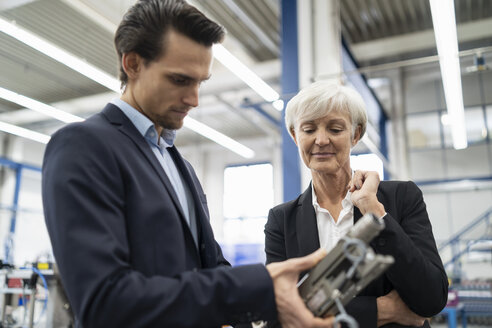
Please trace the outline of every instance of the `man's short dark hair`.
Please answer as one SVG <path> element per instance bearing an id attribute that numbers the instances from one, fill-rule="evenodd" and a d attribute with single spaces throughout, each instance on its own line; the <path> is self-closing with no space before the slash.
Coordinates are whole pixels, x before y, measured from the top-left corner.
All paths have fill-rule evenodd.
<path id="1" fill-rule="evenodd" d="M 225 34 L 225 29 L 220 25 L 207 18 L 203 13 L 183 0 L 140 0 L 128 10 L 117 29 L 114 40 L 119 60 L 120 79 L 123 87 L 128 83 L 128 77 L 123 68 L 122 63 L 122 55 L 126 53 L 134 52 L 141 56 L 146 64 L 157 59 L 165 53 L 165 37 L 170 28 L 182 34 L 199 43 L 211 47 L 213 44 L 221 42 Z"/>

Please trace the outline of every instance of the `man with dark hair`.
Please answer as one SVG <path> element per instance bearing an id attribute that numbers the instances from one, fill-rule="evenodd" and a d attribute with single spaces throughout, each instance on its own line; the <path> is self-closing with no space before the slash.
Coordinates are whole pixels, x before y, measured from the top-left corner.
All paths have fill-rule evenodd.
<path id="1" fill-rule="evenodd" d="M 286 327 L 331 327 L 332 319 L 314 318 L 304 305 L 297 291 L 296 285 L 299 273 L 315 265 L 324 255 L 322 250 L 305 257 L 272 264 L 266 267 L 260 264 L 230 268 L 214 238 L 209 221 L 206 198 L 193 169 L 173 145 L 177 129 L 181 128 L 188 111 L 198 105 L 199 84 L 210 77 L 213 44 L 222 41 L 224 29 L 207 18 L 199 11 L 182 0 L 140 0 L 127 12 L 116 33 L 115 43 L 119 58 L 123 95 L 111 102 L 99 113 L 80 123 L 71 124 L 55 133 L 47 147 L 43 165 L 43 200 L 46 221 L 62 281 L 76 318 L 77 327 L 91 328 L 104 327 L 209 327 L 278 318 Z"/>

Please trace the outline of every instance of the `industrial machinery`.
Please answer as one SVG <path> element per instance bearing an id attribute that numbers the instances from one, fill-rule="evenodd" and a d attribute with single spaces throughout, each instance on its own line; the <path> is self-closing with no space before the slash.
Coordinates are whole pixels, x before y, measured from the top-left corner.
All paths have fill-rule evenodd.
<path id="1" fill-rule="evenodd" d="M 42 312 L 44 312 L 46 305 L 46 295 L 41 296 L 42 292 L 47 293 L 47 289 L 38 289 L 38 280 L 42 280 L 44 284 L 47 288 L 45 276 L 37 268 L 22 269 L 18 269 L 8 266 L 4 266 L 0 271 L 0 277 L 4 282 L 0 289 L 1 299 L 1 314 L 0 327 L 26 327 L 30 328 L 34 327 L 34 320 L 35 306 L 40 299 L 44 304 Z M 21 318 L 14 314 L 22 313 Z"/>
<path id="2" fill-rule="evenodd" d="M 368 244 L 385 228 L 384 221 L 371 214 L 365 214 L 336 245 L 323 260 L 301 279 L 298 285 L 299 292 L 308 307 L 315 316 L 323 317 L 336 314 L 335 321 L 345 323 L 352 328 L 358 327 L 357 322 L 345 312 L 344 306 L 355 296 L 372 281 L 383 273 L 394 261 L 393 256 L 376 254 Z"/>
<path id="3" fill-rule="evenodd" d="M 0 260 L 0 281 L 4 281 L 0 286 L 0 328 L 15 328 L 24 327 L 29 328 L 42 327 L 70 328 L 74 327 L 74 321 L 70 306 L 66 299 L 56 267 L 53 263 L 41 263 L 37 262 L 25 267 L 17 268 L 7 264 L 2 265 Z"/>

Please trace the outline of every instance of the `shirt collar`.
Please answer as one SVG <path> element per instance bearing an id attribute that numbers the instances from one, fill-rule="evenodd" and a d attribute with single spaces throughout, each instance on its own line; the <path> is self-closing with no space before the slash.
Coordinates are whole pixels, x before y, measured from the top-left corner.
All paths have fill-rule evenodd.
<path id="1" fill-rule="evenodd" d="M 348 190 L 346 195 L 344 199 L 342 201 L 342 208 L 354 207 L 353 206 L 353 204 L 351 200 L 351 192 Z M 312 200 L 312 204 L 315 209 L 319 211 L 322 207 L 318 203 L 316 194 L 314 190 L 314 186 L 312 182 L 311 184 Z"/>
<path id="2" fill-rule="evenodd" d="M 115 105 L 121 109 L 123 113 L 127 116 L 137 129 L 141 135 L 154 144 L 162 146 L 167 148 L 173 146 L 176 136 L 176 130 L 163 129 L 162 135 L 158 137 L 157 131 L 155 128 L 154 123 L 147 117 L 137 110 L 132 106 L 126 102 L 119 98 L 115 98 L 111 100 L 111 103 Z"/>

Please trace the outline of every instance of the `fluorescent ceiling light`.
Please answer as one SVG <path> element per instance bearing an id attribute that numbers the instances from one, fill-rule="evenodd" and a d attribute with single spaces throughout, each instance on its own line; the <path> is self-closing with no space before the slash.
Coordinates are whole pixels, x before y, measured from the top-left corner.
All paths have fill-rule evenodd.
<path id="1" fill-rule="evenodd" d="M 0 31 L 16 39 L 50 57 L 85 76 L 118 93 L 120 92 L 120 82 L 114 77 L 99 69 L 94 66 L 56 46 L 28 31 L 0 18 Z M 48 105 L 5 89 L 0 88 L 0 98 L 2 98 L 28 108 L 50 116 L 67 123 L 71 122 L 82 121 L 83 119 Z M 189 123 L 184 125 L 197 133 L 202 135 L 207 138 L 246 158 L 250 158 L 254 156 L 254 152 L 250 149 L 204 124 L 188 118 Z"/>
<path id="2" fill-rule="evenodd" d="M 83 118 L 70 114 L 35 100 L 0 87 L 0 98 L 2 98 L 28 108 L 55 118 L 66 123 L 77 122 L 83 121 Z M 254 151 L 223 134 L 189 117 L 185 118 L 184 126 L 205 137 L 242 156 L 246 158 L 251 158 L 255 155 Z M 10 124 L 4 123 L 0 121 L 0 130 L 23 137 L 44 143 L 48 143 L 50 136 L 42 134 Z"/>
<path id="3" fill-rule="evenodd" d="M 65 65 L 98 83 L 116 92 L 120 92 L 120 82 L 112 76 L 92 65 L 45 40 L 36 35 L 1 18 L 0 19 L 0 31 L 35 49 Z"/>
<path id="4" fill-rule="evenodd" d="M 48 143 L 51 137 L 48 135 L 40 133 L 27 129 L 14 125 L 3 122 L 0 121 L 0 131 L 2 131 L 22 137 L 36 141 L 41 143 L 46 144 Z"/>
<path id="5" fill-rule="evenodd" d="M 30 109 L 54 118 L 66 123 L 76 122 L 83 121 L 84 119 L 53 107 L 33 99 L 16 93 L 6 89 L 0 87 L 0 98 L 4 99 Z"/>
<path id="6" fill-rule="evenodd" d="M 213 47 L 213 51 L 214 57 L 249 86 L 263 98 L 269 102 L 273 102 L 279 99 L 279 94 L 245 65 L 227 50 L 223 45 L 219 44 L 215 44 Z"/>
<path id="7" fill-rule="evenodd" d="M 272 103 L 273 107 L 279 111 L 282 111 L 284 108 L 284 101 L 280 99 L 277 100 Z"/>
<path id="8" fill-rule="evenodd" d="M 245 158 L 251 158 L 255 155 L 254 151 L 247 147 L 241 144 L 227 136 L 213 129 L 206 125 L 195 120 L 190 117 L 186 117 L 184 121 L 184 126 L 191 129 L 205 137 L 210 139 Z"/>
<path id="9" fill-rule="evenodd" d="M 462 92 L 460 64 L 459 59 L 455 15 L 454 0 L 430 0 L 430 4 L 439 59 L 447 109 L 452 129 L 453 145 L 455 149 L 463 149 L 467 147 L 467 141 L 463 100 Z"/>
<path id="10" fill-rule="evenodd" d="M 7 100 L 36 111 L 55 118 L 66 123 L 77 122 L 83 121 L 83 118 L 70 114 L 35 100 L 0 87 L 0 97 Z M 184 126 L 205 137 L 242 156 L 246 158 L 251 158 L 255 155 L 254 151 L 219 132 L 189 117 L 185 118 Z M 49 142 L 50 136 L 2 122 L 0 120 L 0 130 L 23 137 L 44 143 Z"/>

